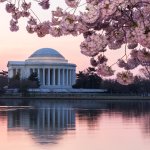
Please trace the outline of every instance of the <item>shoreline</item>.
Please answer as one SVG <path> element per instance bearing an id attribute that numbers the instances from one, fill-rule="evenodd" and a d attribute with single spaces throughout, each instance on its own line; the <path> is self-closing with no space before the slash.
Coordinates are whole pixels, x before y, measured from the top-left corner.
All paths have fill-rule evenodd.
<path id="1" fill-rule="evenodd" d="M 54 100 L 101 100 L 99 101 L 106 100 L 121 100 L 126 101 L 133 100 L 137 101 L 135 100 L 150 100 L 150 96 L 142 96 L 126 95 L 108 95 L 92 94 L 88 94 L 90 93 L 83 94 L 83 93 L 81 94 L 77 93 L 79 94 L 66 93 L 68 94 L 64 93 L 51 93 L 53 94 L 47 93 L 49 94 L 32 94 L 29 96 L 22 96 L 18 94 L 14 95 L 6 95 L 0 96 L 0 100 L 5 99 L 37 99 Z"/>

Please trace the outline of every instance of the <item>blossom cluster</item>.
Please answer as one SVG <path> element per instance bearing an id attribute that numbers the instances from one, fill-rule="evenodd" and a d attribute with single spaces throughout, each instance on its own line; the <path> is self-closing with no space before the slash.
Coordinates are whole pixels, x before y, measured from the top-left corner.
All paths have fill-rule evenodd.
<path id="1" fill-rule="evenodd" d="M 86 40 L 82 42 L 80 46 L 81 50 L 81 53 L 87 56 L 93 57 L 94 56 L 98 55 L 100 51 L 101 52 L 104 52 L 107 45 L 107 41 L 105 37 L 103 35 L 94 33 L 90 35 L 89 35 L 84 39 Z"/>
<path id="2" fill-rule="evenodd" d="M 32 1 L 27 2 L 25 1 L 19 1 L 21 0 L 15 1 L 16 2 L 10 0 L 9 2 L 5 0 L 1 0 L 0 2 L 5 2 L 6 4 L 5 8 L 7 13 L 10 13 L 12 17 L 12 19 L 10 21 L 10 29 L 13 33 L 14 32 L 19 30 L 19 26 L 18 23 L 20 18 L 28 18 L 27 24 L 26 28 L 29 33 L 38 33 L 36 34 L 40 37 L 46 36 L 44 35 L 49 34 L 49 27 L 50 29 L 49 21 L 46 21 L 42 23 L 37 21 L 38 18 L 35 18 L 34 13 L 31 8 L 32 4 Z M 39 1 L 38 2 L 39 6 L 43 7 L 41 8 L 44 9 L 49 9 L 50 5 L 49 0 L 41 0 Z"/>
<path id="3" fill-rule="evenodd" d="M 133 83 L 134 80 L 133 73 L 132 73 L 129 71 L 125 71 L 117 74 L 117 79 L 118 83 L 122 84 L 123 85 L 127 85 Z"/>
<path id="4" fill-rule="evenodd" d="M 140 65 L 145 66 L 149 66 L 150 64 L 150 53 L 147 49 L 146 51 L 146 48 L 141 48 L 143 49 L 133 49 L 130 54 L 130 56 L 127 60 L 126 63 L 123 59 L 119 59 L 118 61 L 118 65 L 120 68 L 124 68 L 126 70 L 130 70 L 134 69 L 138 66 Z"/>
<path id="5" fill-rule="evenodd" d="M 36 33 L 39 37 L 43 37 L 48 34 L 57 37 L 65 35 L 70 35 L 77 36 L 82 34 L 84 38 L 84 41 L 80 43 L 81 53 L 91 58 L 90 59 L 91 65 L 95 67 L 98 75 L 103 76 L 110 76 L 114 74 L 114 70 L 112 70 L 112 65 L 108 67 L 107 61 L 108 59 L 104 53 L 108 50 L 122 50 L 122 47 L 126 47 L 124 49 L 125 54 L 115 63 L 121 68 L 125 69 L 127 71 L 117 74 L 117 81 L 122 84 L 129 84 L 133 82 L 133 74 L 128 70 L 132 70 L 140 65 L 145 67 L 146 66 L 150 66 L 150 1 L 148 0 L 86 0 L 86 3 L 82 3 L 82 0 L 63 0 L 66 4 L 72 11 L 69 9 L 63 9 L 58 6 L 55 10 L 51 11 L 52 15 L 51 19 L 43 22 L 36 16 L 31 8 L 33 1 L 29 0 L 16 0 L 15 2 L 11 0 L 9 2 L 5 0 L 0 0 L 0 3 L 6 3 L 6 11 L 11 14 L 12 18 L 10 21 L 10 30 L 14 32 L 19 30 L 18 22 L 20 18 L 28 18 L 27 23 L 26 30 L 30 33 Z M 38 0 L 37 2 L 42 9 L 50 9 L 50 4 L 53 1 L 47 0 Z M 76 13 L 81 5 L 85 8 L 80 12 Z M 130 51 L 130 55 L 127 54 L 127 51 Z"/>
<path id="6" fill-rule="evenodd" d="M 101 75 L 105 77 L 106 77 L 114 75 L 114 70 L 110 69 L 112 68 L 108 66 L 104 63 L 102 64 L 100 64 L 98 65 L 97 74 L 101 76 Z"/>

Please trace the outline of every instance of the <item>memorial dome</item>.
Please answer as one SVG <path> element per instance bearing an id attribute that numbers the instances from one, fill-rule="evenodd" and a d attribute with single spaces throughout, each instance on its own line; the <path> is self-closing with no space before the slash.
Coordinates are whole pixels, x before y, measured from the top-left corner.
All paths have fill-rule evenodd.
<path id="1" fill-rule="evenodd" d="M 42 48 L 37 50 L 31 55 L 30 56 L 26 61 L 26 63 L 31 63 L 29 62 L 38 63 L 68 63 L 68 60 L 67 60 L 63 57 L 64 56 L 60 54 L 57 50 L 50 48 Z"/>
<path id="2" fill-rule="evenodd" d="M 64 58 L 58 51 L 51 48 L 42 48 L 37 50 L 28 58 L 39 57 L 53 57 Z"/>

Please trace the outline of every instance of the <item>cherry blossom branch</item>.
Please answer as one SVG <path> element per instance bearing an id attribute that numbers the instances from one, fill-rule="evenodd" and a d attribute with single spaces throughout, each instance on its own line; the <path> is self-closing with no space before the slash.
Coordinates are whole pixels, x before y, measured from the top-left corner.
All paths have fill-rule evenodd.
<path id="1" fill-rule="evenodd" d="M 39 21 L 41 24 L 41 22 L 38 16 L 36 15 L 32 9 L 29 9 Z"/>
<path id="2" fill-rule="evenodd" d="M 145 66 L 145 68 L 148 74 L 148 78 L 150 79 L 150 72 L 147 66 Z"/>

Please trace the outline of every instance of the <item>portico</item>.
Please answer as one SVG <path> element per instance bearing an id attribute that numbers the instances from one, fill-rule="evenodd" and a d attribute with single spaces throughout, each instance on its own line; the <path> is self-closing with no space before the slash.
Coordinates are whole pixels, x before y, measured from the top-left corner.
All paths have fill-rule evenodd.
<path id="1" fill-rule="evenodd" d="M 60 66 L 56 67 L 58 66 L 51 67 L 47 66 L 48 67 L 43 66 L 43 67 L 30 68 L 30 74 L 34 73 L 32 72 L 37 72 L 38 76 L 39 79 L 42 86 L 70 86 L 74 84 L 75 82 L 75 71 L 73 67 L 71 66 Z"/>
<path id="2" fill-rule="evenodd" d="M 39 80 L 41 85 L 40 88 L 71 88 L 74 83 L 75 83 L 76 77 L 76 65 L 74 64 L 68 63 L 68 60 L 67 60 L 59 53 L 55 50 L 48 48 L 42 48 L 33 53 L 27 60 L 23 61 L 9 61 L 8 64 L 8 77 L 11 78 L 17 74 L 18 73 L 19 73 L 21 78 L 23 79 L 27 78 L 34 72 L 36 72 L 38 75 Z"/>

